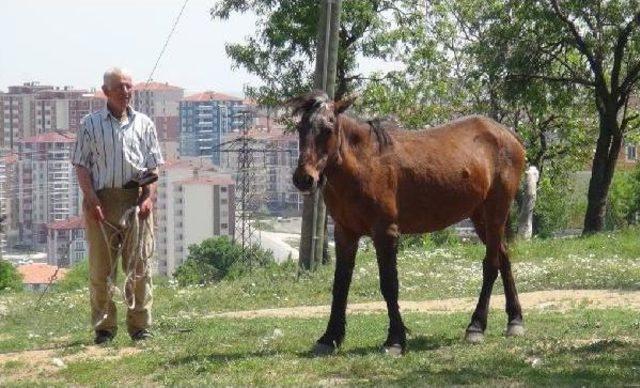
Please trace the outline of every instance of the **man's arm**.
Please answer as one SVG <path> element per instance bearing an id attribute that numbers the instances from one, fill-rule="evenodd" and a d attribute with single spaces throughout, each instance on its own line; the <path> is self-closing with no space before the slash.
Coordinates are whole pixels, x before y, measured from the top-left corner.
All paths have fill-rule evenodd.
<path id="1" fill-rule="evenodd" d="M 155 182 L 150 184 L 149 184 L 142 187 L 142 193 L 139 200 L 139 204 L 140 210 L 139 215 L 142 220 L 148 217 L 153 207 L 153 199 L 155 198 L 157 187 L 157 183 Z M 149 171 L 158 174 L 158 168 L 154 168 Z"/>
<path id="2" fill-rule="evenodd" d="M 76 172 L 79 185 L 83 193 L 84 199 L 86 202 L 87 210 L 91 212 L 93 217 L 97 220 L 101 222 L 105 219 L 100 201 L 93 187 L 90 170 L 83 166 L 76 165 Z"/>

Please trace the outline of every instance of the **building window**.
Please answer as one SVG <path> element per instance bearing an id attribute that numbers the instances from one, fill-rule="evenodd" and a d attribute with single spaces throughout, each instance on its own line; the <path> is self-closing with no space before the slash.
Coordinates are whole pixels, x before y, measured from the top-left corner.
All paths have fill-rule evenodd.
<path id="1" fill-rule="evenodd" d="M 638 160 L 637 159 L 637 149 L 635 145 L 630 145 L 626 147 L 627 160 L 632 161 Z"/>

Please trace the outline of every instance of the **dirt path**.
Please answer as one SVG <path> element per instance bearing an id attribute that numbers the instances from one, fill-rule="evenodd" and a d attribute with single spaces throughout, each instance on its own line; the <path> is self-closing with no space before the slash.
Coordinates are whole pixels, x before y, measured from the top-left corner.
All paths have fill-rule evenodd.
<path id="1" fill-rule="evenodd" d="M 139 353 L 143 349 L 132 347 L 116 349 L 97 346 L 85 346 L 81 352 L 63 356 L 58 354 L 64 349 L 52 349 L 30 350 L 25 351 L 0 354 L 0 370 L 6 363 L 16 363 L 16 364 L 9 376 L 4 376 L 0 375 L 0 387 L 5 384 L 18 382 L 22 380 L 46 376 L 52 376 L 59 370 L 67 367 L 68 364 L 85 359 L 115 360 L 133 354 Z"/>
<path id="2" fill-rule="evenodd" d="M 640 291 L 578 290 L 553 290 L 524 293 L 520 294 L 520 300 L 523 310 L 547 310 L 562 311 L 578 307 L 601 309 L 621 307 L 640 310 Z M 286 318 L 300 318 L 326 316 L 330 310 L 329 306 L 302 306 L 300 307 L 264 309 L 258 310 L 229 312 L 210 314 L 207 318 L 217 318 L 222 317 L 247 319 L 267 317 Z M 440 313 L 457 312 L 471 312 L 477 303 L 477 298 L 452 298 L 450 299 L 419 301 L 399 301 L 401 311 L 406 312 Z M 379 313 L 386 312 L 386 305 L 381 301 L 379 302 L 353 303 L 348 305 L 348 313 Z M 504 309 L 504 295 L 493 295 L 491 301 L 491 309 Z"/>

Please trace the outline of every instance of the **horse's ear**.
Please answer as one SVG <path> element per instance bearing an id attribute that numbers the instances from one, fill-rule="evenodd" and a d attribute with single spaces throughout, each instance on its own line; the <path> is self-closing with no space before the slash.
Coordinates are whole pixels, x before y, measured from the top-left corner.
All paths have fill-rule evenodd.
<path id="1" fill-rule="evenodd" d="M 334 111 L 336 115 L 342 113 L 348 109 L 355 101 L 358 97 L 355 93 L 350 95 L 346 96 L 339 100 L 335 102 L 334 107 Z"/>

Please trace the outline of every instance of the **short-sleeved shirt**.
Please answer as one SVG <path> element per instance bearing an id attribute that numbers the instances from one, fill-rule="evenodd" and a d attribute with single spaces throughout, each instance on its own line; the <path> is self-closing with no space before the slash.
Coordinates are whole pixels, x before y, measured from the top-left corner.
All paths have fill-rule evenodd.
<path id="1" fill-rule="evenodd" d="M 92 113 L 84 117 L 77 135 L 76 143 L 71 156 L 72 165 L 87 167 L 91 173 L 94 190 L 99 190 L 105 188 L 121 188 L 128 182 L 145 170 L 155 168 L 164 163 L 157 137 L 155 126 L 149 117 L 128 107 L 128 120 L 122 122 L 113 116 L 107 108 Z"/>

